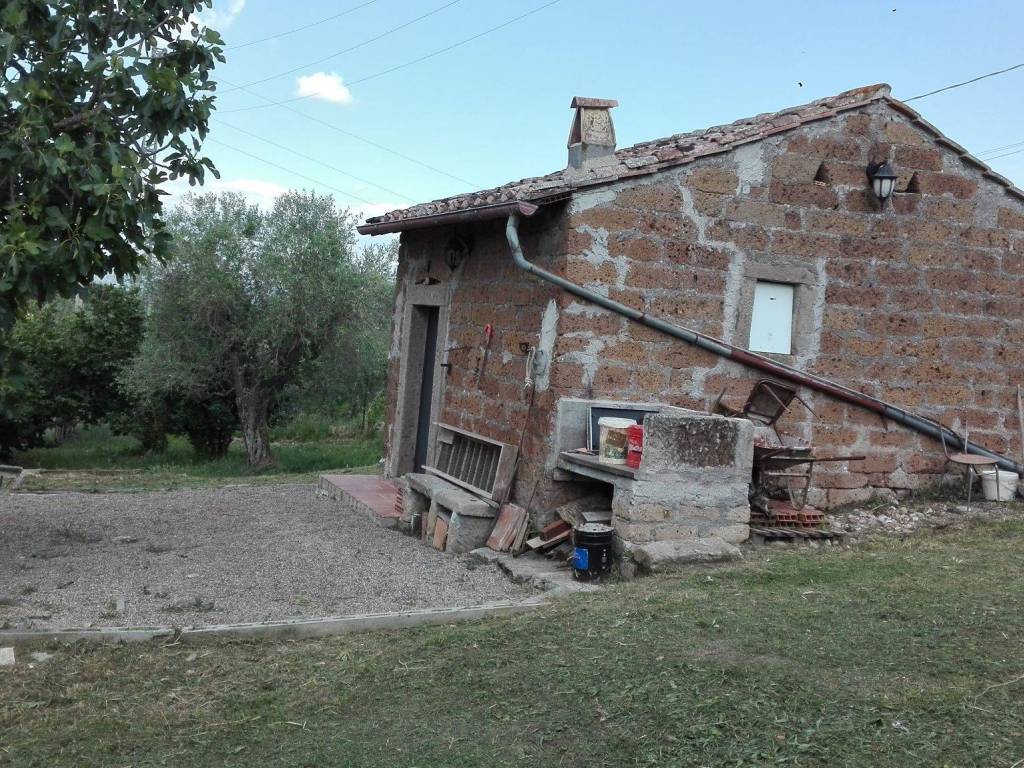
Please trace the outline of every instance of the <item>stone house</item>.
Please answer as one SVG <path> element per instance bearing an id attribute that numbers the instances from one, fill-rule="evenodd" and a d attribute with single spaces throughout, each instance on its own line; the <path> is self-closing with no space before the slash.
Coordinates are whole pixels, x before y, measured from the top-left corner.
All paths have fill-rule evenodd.
<path id="1" fill-rule="evenodd" d="M 865 455 L 864 459 L 816 469 L 810 502 L 826 508 L 936 483 L 946 464 L 935 421 L 970 433 L 971 442 L 1000 455 L 1003 467 L 1020 472 L 1017 421 L 1015 387 L 1024 377 L 1024 193 L 878 85 L 725 125 L 616 149 L 610 101 L 575 98 L 567 168 L 548 175 L 424 204 L 366 220 L 362 234 L 402 233 L 388 384 L 386 475 L 396 478 L 450 460 L 461 439 L 483 438 L 505 448 L 492 499 L 516 501 L 543 523 L 552 508 L 592 490 L 587 481 L 620 481 L 565 464 L 563 453 L 585 442 L 584 405 L 626 405 L 665 410 L 659 433 L 675 418 L 682 420 L 670 441 L 716 433 L 736 455 L 718 464 L 704 456 L 682 457 L 681 474 L 701 469 L 717 483 L 746 483 L 749 430 L 731 420 L 707 417 L 720 395 L 742 402 L 753 383 L 778 373 L 751 365 L 774 362 L 813 377 L 798 390 L 810 409 L 794 406 L 778 424 L 781 435 L 827 452 Z M 633 542 L 682 536 L 703 493 L 669 503 L 685 510 L 644 512 L 639 487 L 615 488 L 635 501 L 616 511 L 615 525 L 622 539 Z M 719 534 L 732 541 L 745 538 L 744 498 L 712 501 L 714 525 L 687 529 L 692 535 Z M 880 202 L 868 180 L 868 167 L 887 161 L 897 175 L 894 194 Z M 526 270 L 509 247 L 516 236 L 527 262 L 585 291 L 576 293 Z M 657 321 L 688 330 L 703 346 L 664 333 Z M 632 317 L 586 298 L 594 295 L 627 307 Z"/>

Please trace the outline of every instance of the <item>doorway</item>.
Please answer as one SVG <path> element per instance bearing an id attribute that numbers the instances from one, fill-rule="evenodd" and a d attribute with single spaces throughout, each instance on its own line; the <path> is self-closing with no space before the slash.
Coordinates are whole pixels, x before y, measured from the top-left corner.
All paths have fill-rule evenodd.
<path id="1" fill-rule="evenodd" d="M 412 285 L 409 291 L 403 314 L 400 348 L 401 360 L 390 451 L 385 472 L 388 477 L 398 477 L 411 472 L 421 472 L 423 467 L 431 464 L 434 448 L 433 439 L 443 406 L 445 383 L 446 342 L 449 303 L 446 285 Z"/>
<path id="2" fill-rule="evenodd" d="M 433 421 L 434 382 L 435 374 L 438 364 L 437 356 L 439 320 L 440 308 L 435 306 L 415 307 L 424 328 L 421 381 L 420 381 L 413 466 L 415 472 L 422 472 L 428 460 L 429 438 Z"/>

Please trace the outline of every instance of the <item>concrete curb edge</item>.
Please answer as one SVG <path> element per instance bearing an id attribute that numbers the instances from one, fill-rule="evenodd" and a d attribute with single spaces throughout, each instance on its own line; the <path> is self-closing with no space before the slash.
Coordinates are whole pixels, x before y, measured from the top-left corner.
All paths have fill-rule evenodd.
<path id="1" fill-rule="evenodd" d="M 414 611 L 318 618 L 203 626 L 183 628 L 165 627 L 113 627 L 89 629 L 21 630 L 0 630 L 0 645 L 46 642 L 74 642 L 82 640 L 106 643 L 122 643 L 166 639 L 196 640 L 228 638 L 279 639 L 297 639 L 455 623 L 520 614 L 550 605 L 557 594 L 552 590 L 540 596 L 520 601 L 505 601 L 464 607 L 423 609 Z"/>

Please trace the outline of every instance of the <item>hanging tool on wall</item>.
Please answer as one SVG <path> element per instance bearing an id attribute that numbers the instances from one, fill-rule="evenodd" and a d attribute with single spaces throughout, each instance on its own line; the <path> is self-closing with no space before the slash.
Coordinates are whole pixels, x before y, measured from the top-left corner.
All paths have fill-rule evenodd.
<path id="1" fill-rule="evenodd" d="M 529 346 L 526 355 L 525 373 L 524 388 L 528 388 L 532 386 L 533 382 L 532 378 L 533 374 L 534 363 L 537 351 L 535 347 Z"/>
<path id="2" fill-rule="evenodd" d="M 489 323 L 484 326 L 484 343 L 480 349 L 480 356 L 477 369 L 475 386 L 479 388 L 488 361 L 491 343 L 493 336 L 493 326 Z"/>

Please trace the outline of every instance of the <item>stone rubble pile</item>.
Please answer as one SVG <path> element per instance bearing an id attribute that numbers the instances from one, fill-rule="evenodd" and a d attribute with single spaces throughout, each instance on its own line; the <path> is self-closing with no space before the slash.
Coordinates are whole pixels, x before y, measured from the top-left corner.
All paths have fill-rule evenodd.
<path id="1" fill-rule="evenodd" d="M 874 535 L 905 535 L 917 532 L 944 528 L 973 519 L 998 519 L 1024 514 L 1024 506 L 1019 500 L 1012 502 L 974 502 L 969 509 L 963 502 L 938 501 L 903 504 L 896 502 L 870 507 L 858 507 L 845 512 L 833 512 L 828 515 L 832 529 L 844 532 L 853 538 Z"/>

